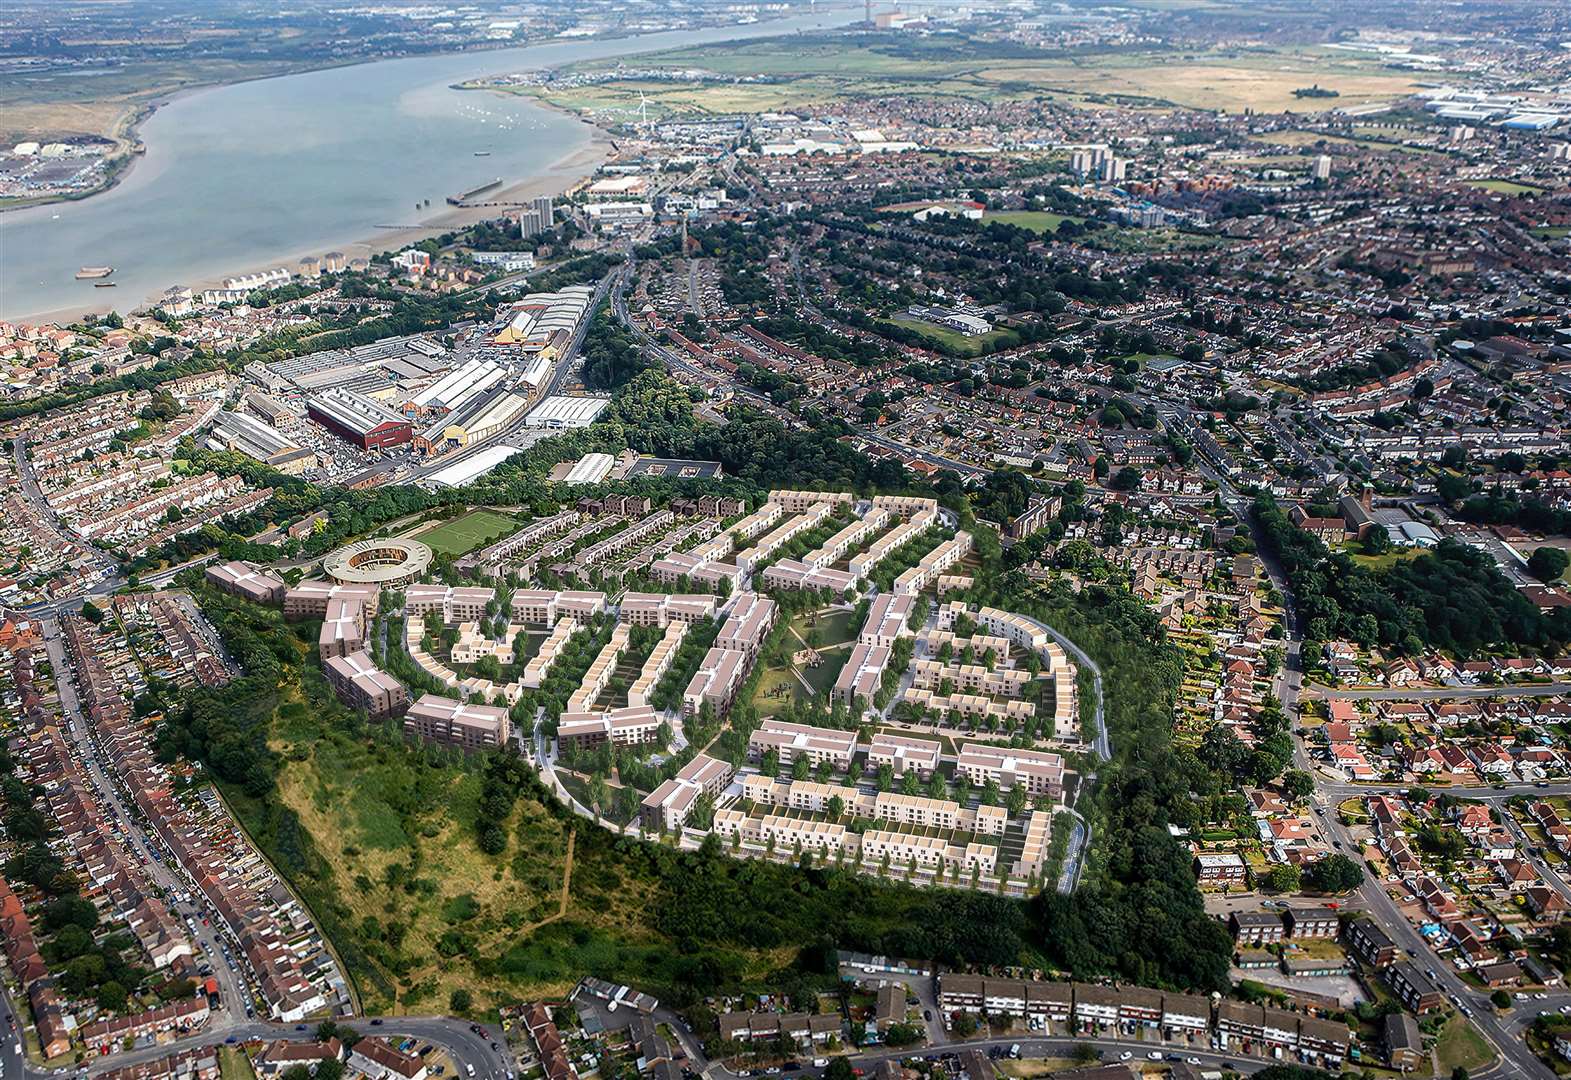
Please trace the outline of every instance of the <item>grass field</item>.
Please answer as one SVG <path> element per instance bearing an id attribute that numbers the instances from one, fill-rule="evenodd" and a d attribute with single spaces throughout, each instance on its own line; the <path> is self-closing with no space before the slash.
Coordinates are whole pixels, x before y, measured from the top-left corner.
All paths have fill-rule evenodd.
<path id="1" fill-rule="evenodd" d="M 1254 134 L 1247 137 L 1252 141 L 1272 145 L 1296 148 L 1319 146 L 1323 144 L 1329 146 L 1344 145 L 1342 146 L 1358 145 L 1354 139 L 1307 130 L 1292 129 Z"/>
<path id="2" fill-rule="evenodd" d="M 481 792 L 481 777 L 446 758 L 420 760 L 397 739 L 365 738 L 323 723 L 319 711 L 288 700 L 276 712 L 270 746 L 283 759 L 275 801 L 294 818 L 295 833 L 309 844 L 311 875 L 294 879 L 332 932 L 368 1009 L 444 1009 L 451 990 L 465 986 L 484 1004 L 503 988 L 495 979 L 480 979 L 471 964 L 451 961 L 456 954 L 497 956 L 514 947 L 521 931 L 556 913 L 565 869 L 566 827 L 542 805 L 522 799 L 509 825 L 507 850 L 497 857 L 486 856 L 476 847 L 473 825 Z M 623 917 L 622 901 L 598 897 L 575 911 L 586 919 Z M 565 973 L 534 988 L 562 992 L 575 978 Z M 310 670 L 302 688 L 306 698 L 316 700 L 309 688 L 321 677 Z M 266 815 L 269 810 L 239 799 L 236 808 Z"/>
<path id="3" fill-rule="evenodd" d="M 1571 227 L 1565 226 L 1541 226 L 1528 230 L 1535 236 L 1541 239 L 1551 240 L 1563 238 L 1571 234 Z"/>
<path id="4" fill-rule="evenodd" d="M 1383 68 L 1376 59 L 1314 48 L 1237 48 L 1195 52 L 1141 49 L 1086 55 L 1044 52 L 1040 58 L 996 57 L 981 43 L 950 39 L 927 42 L 892 35 L 852 38 L 824 33 L 689 48 L 650 54 L 641 61 L 651 66 L 706 69 L 722 75 L 764 77 L 770 81 L 744 84 L 620 80 L 591 86 L 509 88 L 509 92 L 536 93 L 563 107 L 614 121 L 638 116 L 642 94 L 652 118 L 681 113 L 757 112 L 856 96 L 906 94 L 961 97 L 984 101 L 1048 99 L 1075 107 L 1120 101 L 1133 105 L 1310 112 L 1325 109 L 1324 102 L 1293 97 L 1293 90 L 1315 83 L 1339 91 L 1339 106 L 1389 100 L 1414 90 L 1412 76 Z M 594 61 L 579 65 L 578 70 L 606 69 L 612 61 Z"/>
<path id="5" fill-rule="evenodd" d="M 1459 1015 L 1453 1015 L 1434 1046 L 1441 1076 L 1450 1076 L 1456 1068 L 1460 1067 L 1470 1072 L 1476 1072 L 1494 1060 L 1495 1055 L 1485 1040 L 1469 1022 Z"/>
<path id="6" fill-rule="evenodd" d="M 838 610 L 814 617 L 805 613 L 797 616 L 791 620 L 791 626 L 802 639 L 817 647 L 831 647 L 851 641 L 856 637 L 856 629 L 852 624 L 852 612 Z"/>
<path id="7" fill-rule="evenodd" d="M 1082 222 L 1083 218 L 1044 211 L 1005 211 L 985 214 L 985 221 L 1013 225 L 1042 234 L 1054 232 L 1063 221 Z"/>
<path id="8" fill-rule="evenodd" d="M 890 321 L 922 335 L 958 355 L 978 355 L 996 344 L 1007 346 L 1017 340 L 1012 331 L 994 330 L 986 334 L 972 336 L 902 314 L 891 317 Z"/>
<path id="9" fill-rule="evenodd" d="M 237 1047 L 225 1046 L 219 1048 L 220 1080 L 256 1080 L 256 1074 L 249 1060 Z"/>
<path id="10" fill-rule="evenodd" d="M 1546 189 L 1532 185 L 1499 179 L 1487 179 L 1466 181 L 1468 186 L 1505 195 L 1524 196 L 1536 196 L 1544 194 Z"/>
<path id="11" fill-rule="evenodd" d="M 432 548 L 435 554 L 457 557 L 490 543 L 516 530 L 520 524 L 515 518 L 490 510 L 476 510 L 443 523 L 428 531 L 418 534 L 417 538 Z"/>

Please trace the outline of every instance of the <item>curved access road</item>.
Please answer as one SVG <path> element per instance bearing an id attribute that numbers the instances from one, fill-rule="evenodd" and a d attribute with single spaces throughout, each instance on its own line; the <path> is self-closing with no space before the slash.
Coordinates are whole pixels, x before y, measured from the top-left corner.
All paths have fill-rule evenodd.
<path id="1" fill-rule="evenodd" d="M 1083 648 L 1052 626 L 1034 617 L 1022 616 L 1034 626 L 1046 633 L 1093 676 L 1092 692 L 1093 700 L 1091 749 L 1102 762 L 1109 762 L 1112 757 L 1112 748 L 1105 720 L 1102 670 Z M 1082 815 L 1076 813 L 1075 829 L 1071 835 L 1057 887 L 1061 894 L 1070 894 L 1077 887 L 1083 871 L 1085 854 L 1091 841 L 1089 826 Z M 1081 796 L 1097 778 L 1095 772 L 1081 776 Z"/>

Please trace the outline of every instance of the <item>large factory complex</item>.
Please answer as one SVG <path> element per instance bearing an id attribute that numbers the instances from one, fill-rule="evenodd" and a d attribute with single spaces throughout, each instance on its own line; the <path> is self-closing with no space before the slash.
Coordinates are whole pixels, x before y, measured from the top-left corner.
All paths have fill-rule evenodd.
<path id="1" fill-rule="evenodd" d="M 235 409 L 218 412 L 208 437 L 209 447 L 243 453 L 292 475 L 323 469 L 340 480 L 391 451 L 402 450 L 430 459 L 477 444 L 517 428 L 557 429 L 587 425 L 607 403 L 602 397 L 550 397 L 551 385 L 591 310 L 594 288 L 574 285 L 554 292 L 531 293 L 500 309 L 490 325 L 469 327 L 442 341 L 418 334 L 347 349 L 328 350 L 271 363 L 253 362 L 244 372 L 250 385 Z"/>

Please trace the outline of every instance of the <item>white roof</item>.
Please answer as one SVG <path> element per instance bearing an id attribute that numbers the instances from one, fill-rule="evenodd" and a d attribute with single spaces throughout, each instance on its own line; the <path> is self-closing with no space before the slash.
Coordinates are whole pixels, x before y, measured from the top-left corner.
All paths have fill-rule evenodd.
<path id="1" fill-rule="evenodd" d="M 431 483 L 446 487 L 460 487 L 481 476 L 515 454 L 522 452 L 518 447 L 499 445 L 486 448 L 434 473 L 428 478 Z"/>
<path id="2" fill-rule="evenodd" d="M 463 404 L 499 381 L 505 374 L 505 369 L 494 360 L 475 359 L 450 372 L 422 391 L 412 399 L 418 407 L 441 406 L 455 411 Z"/>
<path id="3" fill-rule="evenodd" d="M 610 403 L 610 399 L 601 397 L 582 397 L 557 395 L 545 398 L 526 418 L 526 425 L 532 427 L 587 427 Z"/>
<path id="4" fill-rule="evenodd" d="M 587 454 L 574 465 L 562 482 L 569 485 L 592 484 L 598 483 L 608 475 L 615 463 L 615 458 L 609 454 L 596 452 Z"/>

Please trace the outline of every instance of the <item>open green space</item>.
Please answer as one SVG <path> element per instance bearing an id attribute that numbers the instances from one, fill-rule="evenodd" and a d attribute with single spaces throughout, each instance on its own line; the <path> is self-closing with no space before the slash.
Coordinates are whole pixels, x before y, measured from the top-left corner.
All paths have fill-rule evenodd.
<path id="1" fill-rule="evenodd" d="M 428 531 L 418 534 L 417 539 L 431 547 L 435 554 L 459 557 L 505 536 L 519 528 L 517 519 L 493 510 L 475 510 L 443 523 Z"/>
<path id="2" fill-rule="evenodd" d="M 1483 1037 L 1470 1022 L 1458 1014 L 1453 1014 L 1438 1038 L 1435 1047 L 1440 1076 L 1452 1076 L 1455 1069 L 1462 1068 L 1471 1073 L 1479 1071 L 1495 1059 L 1495 1054 Z"/>
<path id="3" fill-rule="evenodd" d="M 1541 239 L 1551 240 L 1564 238 L 1571 234 L 1571 226 L 1540 226 L 1529 229 L 1531 234 Z"/>
<path id="4" fill-rule="evenodd" d="M 1545 194 L 1547 189 L 1533 185 L 1501 179 L 1466 180 L 1466 186 L 1489 191 L 1505 195 L 1520 196 L 1536 196 Z"/>
<path id="5" fill-rule="evenodd" d="M 237 1047 L 225 1046 L 219 1048 L 220 1080 L 256 1080 L 256 1074 L 249 1060 Z"/>
<path id="6" fill-rule="evenodd" d="M 1012 225 L 1042 234 L 1050 233 L 1056 231 L 1059 225 L 1066 221 L 1078 223 L 1084 221 L 1081 217 L 1059 214 L 1046 211 L 1023 211 L 988 212 L 984 218 L 984 222 L 996 222 Z"/>
<path id="7" fill-rule="evenodd" d="M 824 613 L 804 613 L 793 617 L 790 625 L 797 635 L 810 646 L 817 648 L 829 648 L 852 641 L 856 637 L 857 629 L 853 621 L 853 612 L 849 610 L 837 610 Z"/>
<path id="8" fill-rule="evenodd" d="M 537 94 L 565 108 L 618 119 L 700 113 L 757 112 L 856 96 L 896 95 L 951 96 L 986 101 L 1048 99 L 1075 107 L 1116 101 L 1136 107 L 1178 105 L 1206 109 L 1308 112 L 1324 108 L 1324 102 L 1296 97 L 1292 91 L 1315 83 L 1337 90 L 1339 106 L 1390 100 L 1416 88 L 1411 74 L 1388 70 L 1375 58 L 1314 48 L 1117 49 L 1091 54 L 1028 48 L 949 35 L 928 39 L 893 33 L 850 36 L 814 33 L 663 51 L 640 59 L 650 67 L 700 69 L 756 82 L 681 82 L 623 79 L 579 86 L 504 87 L 504 91 Z M 570 70 L 608 70 L 616 61 L 589 61 Z"/>
<path id="9" fill-rule="evenodd" d="M 900 313 L 887 320 L 932 340 L 946 351 L 958 355 L 978 355 L 994 347 L 1005 347 L 1018 341 L 1017 335 L 1007 330 L 995 330 L 983 335 L 969 335 Z"/>

